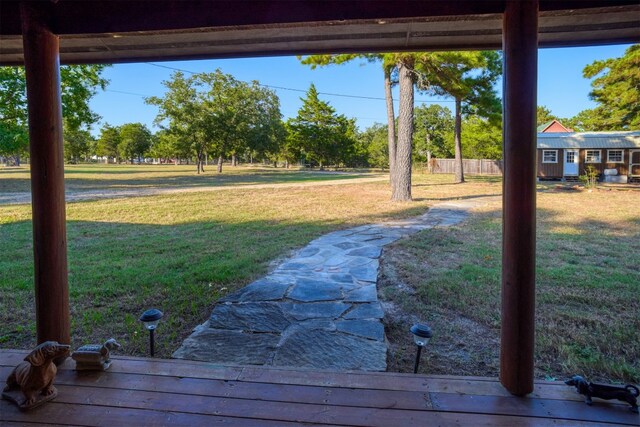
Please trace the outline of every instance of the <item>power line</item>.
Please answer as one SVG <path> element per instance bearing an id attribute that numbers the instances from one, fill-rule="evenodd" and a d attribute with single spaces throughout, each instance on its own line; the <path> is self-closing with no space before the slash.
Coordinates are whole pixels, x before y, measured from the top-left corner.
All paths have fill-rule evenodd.
<path id="1" fill-rule="evenodd" d="M 116 93 L 125 94 L 129 95 L 142 97 L 144 98 L 151 97 L 151 95 L 147 95 L 131 92 L 124 91 L 111 89 L 105 89 L 106 92 L 112 92 Z"/>
<path id="2" fill-rule="evenodd" d="M 347 94 L 343 94 L 324 92 L 318 92 L 318 94 L 330 96 L 350 98 L 372 100 L 377 100 L 386 101 L 387 98 Z M 184 69 L 162 65 L 154 63 L 146 62 L 145 64 L 161 68 L 193 74 L 194 75 L 200 73 Z M 259 86 L 273 89 L 284 90 L 302 93 L 306 93 L 307 90 L 262 84 L 258 83 Z M 452 103 L 456 101 L 452 100 L 415 100 L 415 102 L 424 103 L 430 103 L 445 102 Z M 394 102 L 398 102 L 398 100 L 394 100 Z"/>

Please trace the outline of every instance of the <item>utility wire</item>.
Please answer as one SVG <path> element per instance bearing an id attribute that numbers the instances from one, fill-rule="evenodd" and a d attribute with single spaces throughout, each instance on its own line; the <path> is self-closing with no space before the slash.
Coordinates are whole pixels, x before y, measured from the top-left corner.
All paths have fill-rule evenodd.
<path id="1" fill-rule="evenodd" d="M 318 92 L 318 94 L 329 96 L 352 98 L 358 99 L 377 100 L 386 101 L 386 99 L 382 97 L 377 97 L 357 95 L 322 92 Z M 284 90 L 302 93 L 306 93 L 307 90 L 277 86 L 269 85 L 258 83 L 259 86 L 273 89 Z M 193 74 L 200 74 L 189 70 L 147 62 L 145 64 L 161 68 Z M 426 99 L 424 100 L 415 100 L 415 102 L 422 103 L 434 103 L 445 102 L 452 103 L 456 100 L 444 100 Z M 398 102 L 396 99 L 394 102 Z"/>

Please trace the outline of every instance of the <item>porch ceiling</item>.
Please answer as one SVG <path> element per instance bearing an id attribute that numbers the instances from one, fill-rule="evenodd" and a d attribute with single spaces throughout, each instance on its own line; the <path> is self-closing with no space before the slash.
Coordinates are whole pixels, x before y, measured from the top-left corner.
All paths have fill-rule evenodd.
<path id="1" fill-rule="evenodd" d="M 505 1 L 411 1 L 407 0 L 367 2 L 359 1 L 153 1 L 77 2 L 62 0 L 49 6 L 53 32 L 60 35 L 60 57 L 62 63 L 109 63 L 159 60 L 233 57 L 340 52 L 356 52 L 467 49 L 500 49 L 502 39 L 502 13 Z M 640 4 L 635 0 L 587 1 L 542 1 L 540 2 L 539 41 L 540 47 L 589 45 L 640 41 Z M 22 64 L 24 60 L 18 2 L 1 1 L 0 6 L 0 65 Z"/>

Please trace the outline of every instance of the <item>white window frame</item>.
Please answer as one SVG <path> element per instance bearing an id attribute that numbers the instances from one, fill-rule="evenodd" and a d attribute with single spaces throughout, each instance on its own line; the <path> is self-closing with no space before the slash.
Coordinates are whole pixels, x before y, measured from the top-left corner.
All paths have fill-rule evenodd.
<path id="1" fill-rule="evenodd" d="M 585 150 L 585 163 L 591 163 L 593 164 L 602 163 L 602 155 L 601 150 Z M 598 159 L 597 161 L 591 160 L 588 159 L 589 155 L 590 152 L 595 153 L 597 152 Z"/>
<path id="2" fill-rule="evenodd" d="M 607 150 L 607 163 L 624 163 L 624 150 L 622 149 L 609 149 L 611 150 Z M 620 160 L 615 161 L 610 159 L 611 153 L 612 151 L 616 152 L 620 152 Z"/>
<path id="3" fill-rule="evenodd" d="M 557 164 L 558 162 L 558 150 L 542 150 L 542 163 L 546 163 Z M 549 161 L 545 160 L 545 154 L 548 153 L 554 153 L 555 160 L 553 161 Z"/>

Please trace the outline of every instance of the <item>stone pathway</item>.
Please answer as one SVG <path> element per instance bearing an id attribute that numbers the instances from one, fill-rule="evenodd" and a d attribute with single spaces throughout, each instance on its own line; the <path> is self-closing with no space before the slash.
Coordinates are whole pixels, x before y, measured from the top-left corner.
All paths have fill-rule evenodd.
<path id="1" fill-rule="evenodd" d="M 376 284 L 380 257 L 383 246 L 415 232 L 429 228 L 450 226 L 462 222 L 472 208 L 488 202 L 486 197 L 438 204 L 420 217 L 354 228 L 330 233 L 315 240 L 282 263 L 268 275 L 219 300 L 208 321 L 197 327 L 174 354 L 174 358 L 200 360 L 222 364 L 290 366 L 320 369 L 386 371 L 387 348 L 382 320 L 384 313 L 378 300 Z"/>

